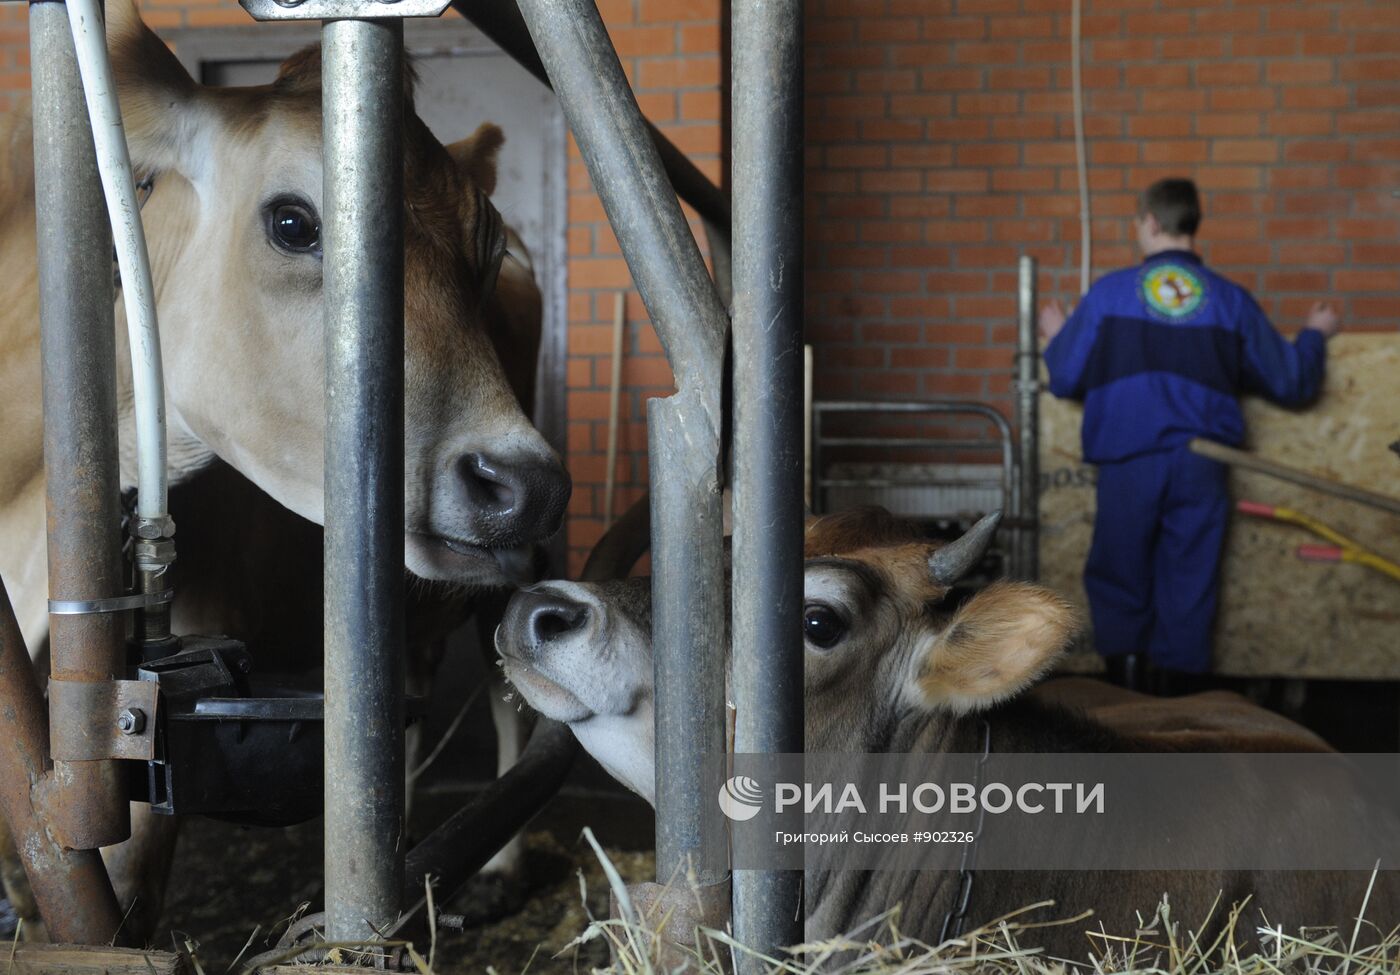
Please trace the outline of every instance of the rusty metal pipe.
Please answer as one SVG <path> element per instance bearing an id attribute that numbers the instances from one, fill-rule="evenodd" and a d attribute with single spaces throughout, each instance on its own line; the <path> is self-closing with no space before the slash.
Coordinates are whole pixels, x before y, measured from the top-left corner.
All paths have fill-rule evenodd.
<path id="1" fill-rule="evenodd" d="M 4 816 L 50 936 L 59 943 L 104 944 L 111 942 L 122 921 L 117 900 L 98 850 L 65 850 L 45 826 L 65 797 L 46 774 L 48 763 L 48 734 L 45 706 L 4 585 L 0 580 L 0 810 Z"/>
<path id="2" fill-rule="evenodd" d="M 112 242 L 67 13 L 63 3 L 38 1 L 30 10 L 36 208 L 44 217 L 38 224 L 38 265 L 43 373 L 44 450 L 47 493 L 49 597 L 54 600 L 96 600 L 125 593 L 121 563 L 114 298 L 111 268 Z M 55 787 L 64 795 L 50 806 L 51 827 L 66 847 L 89 850 L 123 841 L 129 834 L 129 807 L 116 761 L 56 762 Z M 119 677 L 124 663 L 124 620 L 120 614 L 50 615 L 52 681 L 103 682 Z M 62 740 L 79 732 L 54 718 L 52 752 L 63 755 Z"/>

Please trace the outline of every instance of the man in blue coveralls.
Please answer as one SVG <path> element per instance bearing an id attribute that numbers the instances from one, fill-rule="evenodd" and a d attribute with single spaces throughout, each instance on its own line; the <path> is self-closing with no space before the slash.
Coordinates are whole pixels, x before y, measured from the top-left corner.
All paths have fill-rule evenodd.
<path id="1" fill-rule="evenodd" d="M 1249 292 L 1207 268 L 1193 248 L 1202 212 L 1195 184 L 1185 179 L 1165 179 L 1148 188 L 1133 226 L 1144 257 L 1142 265 L 1113 272 L 1097 281 L 1069 317 L 1055 299 L 1041 310 L 1039 322 L 1053 395 L 1083 401 L 1082 447 L 1085 461 L 1098 465 L 1096 522 L 1084 576 L 1098 652 L 1105 657 L 1111 679 L 1130 687 L 1146 687 L 1145 653 L 1154 671 L 1153 685 L 1163 690 L 1184 685 L 1209 669 L 1222 546 L 1230 509 L 1225 466 L 1188 451 L 1187 443 L 1196 436 L 1238 446 L 1246 435 L 1238 395 L 1248 391 L 1293 408 L 1315 400 L 1323 382 L 1327 339 L 1341 328 L 1331 304 L 1314 303 L 1304 328 L 1293 343 L 1279 335 Z"/>

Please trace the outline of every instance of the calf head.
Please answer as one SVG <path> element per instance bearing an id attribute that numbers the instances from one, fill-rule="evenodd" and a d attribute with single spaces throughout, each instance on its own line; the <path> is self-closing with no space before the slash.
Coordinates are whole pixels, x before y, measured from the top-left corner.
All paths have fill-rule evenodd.
<path id="1" fill-rule="evenodd" d="M 111 0 L 108 33 L 134 166 L 156 178 L 143 214 L 150 243 L 164 349 L 172 455 L 177 479 L 213 454 L 221 457 L 298 515 L 320 522 L 323 514 L 324 360 L 321 223 L 322 173 L 320 56 L 312 49 L 289 58 L 271 86 L 225 89 L 197 85 L 138 17 L 131 0 Z M 518 269 L 507 249 L 506 229 L 490 201 L 502 131 L 489 123 L 455 145 L 439 144 L 412 109 L 412 77 L 404 77 L 405 242 L 406 547 L 408 567 L 423 577 L 481 584 L 502 581 L 492 552 L 537 542 L 557 530 L 570 490 L 562 464 L 523 414 L 492 345 L 505 294 L 518 295 Z M 496 293 L 503 266 L 512 286 Z"/>
<path id="2" fill-rule="evenodd" d="M 954 582 L 980 560 L 996 529 L 997 516 L 985 520 L 947 546 L 918 537 L 909 525 L 881 510 L 864 509 L 814 520 L 807 528 L 804 576 L 806 747 L 809 752 L 877 752 L 886 750 L 901 722 L 937 713 L 954 716 L 990 706 L 1021 691 L 1047 670 L 1068 645 L 1079 623 L 1065 599 L 1043 586 L 1006 582 L 990 585 L 956 608 L 946 604 Z M 582 744 L 615 776 L 643 796 L 654 801 L 653 682 L 648 579 L 597 585 L 551 581 L 514 596 L 495 639 L 507 674 L 526 699 L 541 713 L 570 724 Z"/>

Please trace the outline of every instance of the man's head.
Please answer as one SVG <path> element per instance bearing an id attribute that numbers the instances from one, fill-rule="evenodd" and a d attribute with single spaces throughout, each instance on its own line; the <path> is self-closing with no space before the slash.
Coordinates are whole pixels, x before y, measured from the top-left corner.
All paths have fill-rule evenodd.
<path id="1" fill-rule="evenodd" d="M 1144 193 L 1134 225 L 1139 245 L 1146 256 L 1163 250 L 1190 248 L 1202 217 L 1199 194 L 1193 181 L 1182 178 L 1167 178 L 1153 183 Z"/>

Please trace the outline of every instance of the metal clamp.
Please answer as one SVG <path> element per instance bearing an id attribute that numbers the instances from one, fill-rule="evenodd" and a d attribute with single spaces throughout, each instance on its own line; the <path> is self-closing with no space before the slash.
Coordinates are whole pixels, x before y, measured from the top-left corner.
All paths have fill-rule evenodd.
<path id="1" fill-rule="evenodd" d="M 155 718 L 159 697 L 159 686 L 155 682 L 126 680 L 82 681 L 54 678 L 48 684 L 50 728 L 65 728 L 65 735 L 51 735 L 50 747 L 55 761 L 95 761 L 112 759 L 151 760 L 155 757 Z"/>
<path id="2" fill-rule="evenodd" d="M 124 596 L 89 600 L 48 600 L 48 612 L 52 615 L 83 615 L 122 612 L 137 609 L 143 609 L 168 604 L 173 601 L 174 589 L 168 589 L 150 593 L 137 593 Z"/>
<path id="3" fill-rule="evenodd" d="M 260 21 L 334 20 L 435 17 L 440 16 L 449 4 L 450 0 L 240 0 L 241 5 L 253 19 Z"/>

